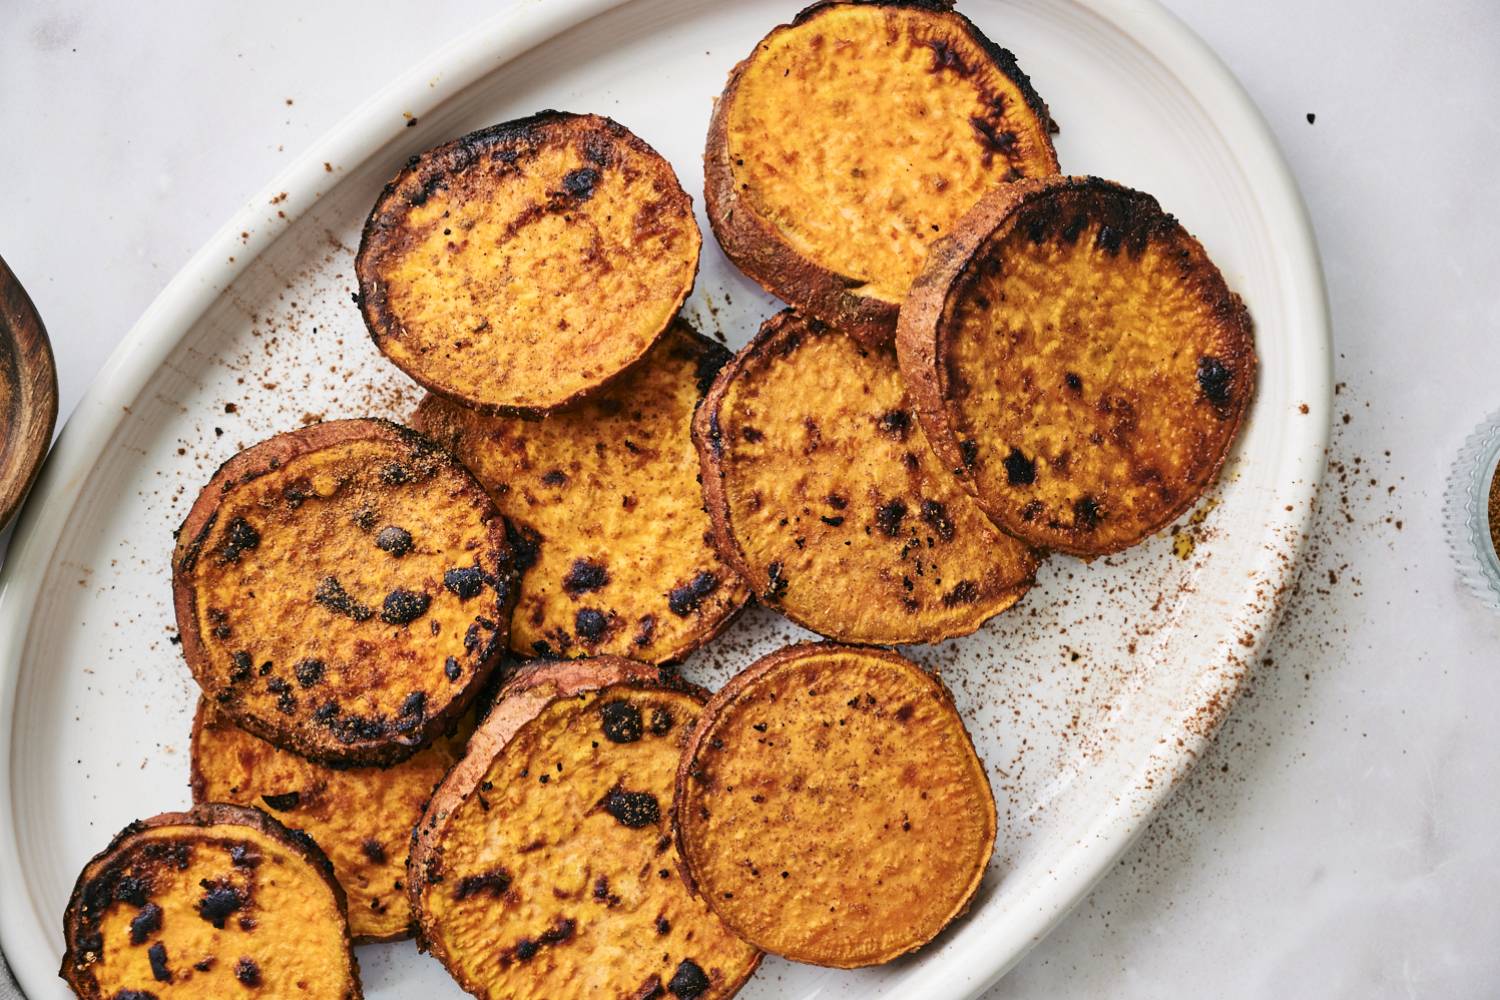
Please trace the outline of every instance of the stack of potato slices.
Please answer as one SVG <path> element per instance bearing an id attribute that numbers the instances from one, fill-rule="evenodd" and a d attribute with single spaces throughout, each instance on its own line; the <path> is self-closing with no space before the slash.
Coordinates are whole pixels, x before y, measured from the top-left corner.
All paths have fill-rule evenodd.
<path id="1" fill-rule="evenodd" d="M 1257 366 L 1249 315 L 1198 242 L 1149 195 L 1100 178 L 1060 176 L 1051 113 L 1013 57 L 943 0 L 828 0 L 771 31 L 732 72 L 709 122 L 704 164 L 706 215 L 727 258 L 785 304 L 735 356 L 679 315 L 697 276 L 702 236 L 676 172 L 651 146 L 609 118 L 549 111 L 471 133 L 410 159 L 377 198 L 355 261 L 360 312 L 379 352 L 429 392 L 404 426 L 371 417 L 312 424 L 234 455 L 205 486 L 177 536 L 171 578 L 183 653 L 202 694 L 192 731 L 192 809 L 131 824 L 82 872 L 65 916 L 65 980 L 85 998 L 362 995 L 352 945 L 414 937 L 475 997 L 730 998 L 768 954 L 842 969 L 887 962 L 929 944 L 971 904 L 996 850 L 998 811 L 985 766 L 943 681 L 889 647 L 965 637 L 1024 598 L 1051 551 L 1091 558 L 1120 551 L 1169 526 L 1216 480 L 1249 408 Z M 762 656 L 712 695 L 681 676 L 678 665 L 727 629 L 752 600 L 823 637 Z"/>

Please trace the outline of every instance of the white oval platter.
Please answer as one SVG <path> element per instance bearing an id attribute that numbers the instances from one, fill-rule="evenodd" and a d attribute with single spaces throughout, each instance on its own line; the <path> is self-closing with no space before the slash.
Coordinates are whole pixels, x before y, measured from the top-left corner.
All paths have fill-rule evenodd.
<path id="1" fill-rule="evenodd" d="M 114 354 L 67 424 L 21 519 L 0 584 L 0 943 L 32 1000 L 68 996 L 58 978 L 62 910 L 79 867 L 128 821 L 188 802 L 186 744 L 195 690 L 175 644 L 168 581 L 171 534 L 212 469 L 242 446 L 306 419 L 374 413 L 402 417 L 418 394 L 373 350 L 350 298 L 352 247 L 378 188 L 409 155 L 465 131 L 549 107 L 610 114 L 671 159 L 701 211 L 701 151 L 712 102 L 730 69 L 768 29 L 796 14 L 797 0 L 521 0 L 407 73 L 348 118 L 241 211 L 167 287 Z M 1017 56 L 1063 127 L 1056 141 L 1065 172 L 1103 175 L 1152 192 L 1202 240 L 1255 317 L 1262 369 L 1254 408 L 1218 489 L 1175 529 L 1125 554 L 1087 564 L 1054 557 L 1023 604 L 967 639 L 907 651 L 942 672 L 970 724 L 1001 803 L 1001 844 L 972 911 L 923 952 L 885 967 L 848 974 L 768 960 L 743 997 L 976 997 L 1065 915 L 1140 832 L 1211 736 L 1252 666 L 1292 580 L 1323 465 L 1331 392 L 1329 331 L 1317 250 L 1293 180 L 1258 112 L 1224 66 L 1168 12 L 1146 0 L 963 0 L 961 9 Z M 709 239 L 688 315 L 737 348 L 777 305 L 732 269 Z M 370 999 L 461 996 L 440 967 L 408 942 L 359 950 Z M 689 677 L 713 687 L 758 654 L 806 633 L 754 608 L 723 639 L 684 665 Z"/>

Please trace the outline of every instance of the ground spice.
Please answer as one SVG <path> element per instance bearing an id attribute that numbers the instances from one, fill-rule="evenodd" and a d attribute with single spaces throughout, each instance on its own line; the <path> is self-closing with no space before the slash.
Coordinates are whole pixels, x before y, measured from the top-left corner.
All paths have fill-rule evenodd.
<path id="1" fill-rule="evenodd" d="M 1492 475 L 1488 499 L 1488 519 L 1491 541 L 1497 557 L 1500 557 L 1500 470 Z"/>

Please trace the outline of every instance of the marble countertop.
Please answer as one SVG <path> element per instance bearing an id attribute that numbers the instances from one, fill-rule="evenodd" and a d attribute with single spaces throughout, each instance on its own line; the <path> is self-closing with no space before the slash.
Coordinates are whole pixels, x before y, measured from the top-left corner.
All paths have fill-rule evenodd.
<path id="1" fill-rule="evenodd" d="M 1113 874 L 989 996 L 1234 997 L 1478 997 L 1500 990 L 1500 790 L 1495 779 L 1500 758 L 1500 620 L 1461 591 L 1445 546 L 1440 504 L 1449 463 L 1470 429 L 1500 403 L 1500 188 L 1488 177 L 1500 154 L 1500 6 L 1489 0 L 1449 0 L 1423 5 L 1267 0 L 1252 11 L 1234 0 L 1170 0 L 1170 5 L 1222 55 L 1264 111 L 1302 186 L 1321 244 L 1334 319 L 1338 392 L 1328 480 L 1303 579 L 1252 686 L 1193 775 Z M 494 3 L 382 4 L 378 20 L 355 0 L 211 5 L 162 0 L 148 17 L 138 5 L 9 0 L 0 34 L 0 176 L 6 196 L 0 251 L 27 285 L 55 341 L 65 416 L 124 333 L 181 265 L 241 202 L 374 89 L 493 9 Z"/>

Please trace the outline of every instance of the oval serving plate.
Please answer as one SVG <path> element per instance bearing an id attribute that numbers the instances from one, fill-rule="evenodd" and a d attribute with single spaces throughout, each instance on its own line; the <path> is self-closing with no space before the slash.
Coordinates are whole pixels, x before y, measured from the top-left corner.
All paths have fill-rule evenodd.
<path id="1" fill-rule="evenodd" d="M 702 212 L 700 160 L 711 104 L 729 70 L 768 29 L 796 13 L 798 0 L 558 0 L 516 4 L 399 79 L 321 141 L 244 210 L 175 278 L 124 340 L 69 422 L 24 512 L 0 584 L 0 714 L 10 731 L 0 747 L 0 942 L 32 1000 L 67 995 L 55 974 L 61 949 L 60 914 L 80 865 L 128 820 L 187 803 L 187 734 L 196 692 L 174 641 L 168 577 L 172 532 L 211 470 L 242 446 L 305 420 L 371 413 L 402 417 L 418 397 L 412 385 L 375 354 L 352 302 L 352 248 L 378 189 L 408 155 L 474 128 L 549 107 L 609 113 L 671 159 Z M 1023 603 L 969 638 L 908 651 L 943 673 L 971 727 L 1000 801 L 1001 843 L 971 912 L 921 953 L 883 968 L 845 973 L 768 960 L 743 997 L 963 997 L 979 995 L 1068 911 L 1139 833 L 1204 746 L 1242 685 L 1292 580 L 1322 467 L 1331 392 L 1329 337 L 1319 261 L 1296 187 L 1254 106 L 1215 57 L 1165 10 L 1139 0 L 964 0 L 962 10 L 1017 55 L 1063 126 L 1057 145 L 1066 171 L 1098 173 L 1152 192 L 1202 240 L 1254 314 L 1262 366 L 1254 409 L 1218 489 L 1174 530 L 1122 555 L 1087 564 L 1055 557 Z M 689 318 L 738 347 L 775 307 L 707 243 Z M 361 948 L 368 997 L 462 996 L 436 963 L 408 943 Z M 805 633 L 755 608 L 683 670 L 712 687 L 757 655 Z"/>

